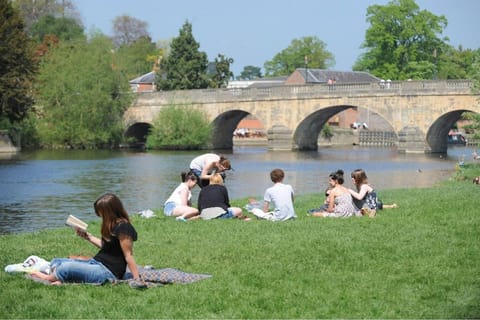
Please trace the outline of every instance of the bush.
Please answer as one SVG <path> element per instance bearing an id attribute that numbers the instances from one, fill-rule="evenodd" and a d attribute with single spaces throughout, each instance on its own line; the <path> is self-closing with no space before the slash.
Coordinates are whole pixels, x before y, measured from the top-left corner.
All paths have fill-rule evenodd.
<path id="1" fill-rule="evenodd" d="M 212 128 L 205 113 L 190 106 L 186 105 L 169 105 L 161 110 L 153 123 L 153 126 L 147 138 L 146 144 L 147 148 L 152 149 L 187 150 L 199 149 L 210 141 L 212 133 Z"/>

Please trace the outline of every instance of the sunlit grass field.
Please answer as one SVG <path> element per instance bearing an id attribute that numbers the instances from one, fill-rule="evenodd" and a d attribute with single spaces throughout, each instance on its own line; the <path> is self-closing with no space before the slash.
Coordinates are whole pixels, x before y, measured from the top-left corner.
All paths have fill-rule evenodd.
<path id="1" fill-rule="evenodd" d="M 376 218 L 323 219 L 306 216 L 306 210 L 319 205 L 323 199 L 323 193 L 297 196 L 295 204 L 298 220 L 276 223 L 253 219 L 249 222 L 233 220 L 193 221 L 183 223 L 164 217 L 159 209 L 155 218 L 147 219 L 135 216 L 133 221 L 140 238 L 135 244 L 135 256 L 138 263 L 159 268 L 172 267 L 188 272 L 212 274 L 212 278 L 187 285 L 171 285 L 143 290 L 130 289 L 126 284 L 101 286 L 79 285 L 48 286 L 26 279 L 22 274 L 6 274 L 2 268 L 8 264 L 21 262 L 30 255 L 37 255 L 48 260 L 73 254 L 94 255 L 95 248 L 76 236 L 69 227 L 28 234 L 1 236 L 0 318 L 331 318 L 480 318 L 480 186 L 472 184 L 473 177 L 480 174 L 480 166 L 466 165 L 451 180 L 433 188 L 402 190 L 380 190 L 379 194 L 385 203 L 397 203 L 400 208 L 380 211 Z M 98 235 L 99 221 L 92 212 L 91 231 Z M 243 207 L 246 201 L 240 198 L 231 204 Z"/>

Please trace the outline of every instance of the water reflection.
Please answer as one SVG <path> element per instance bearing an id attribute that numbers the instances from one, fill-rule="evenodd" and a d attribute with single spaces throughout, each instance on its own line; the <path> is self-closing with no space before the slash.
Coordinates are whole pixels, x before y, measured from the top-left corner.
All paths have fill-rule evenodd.
<path id="1" fill-rule="evenodd" d="M 113 192 L 119 195 L 130 213 L 146 209 L 161 208 L 165 200 L 180 181 L 180 172 L 187 169 L 191 160 L 199 152 L 153 152 L 99 151 L 36 151 L 0 160 L 0 234 L 27 232 L 48 228 L 63 226 L 65 218 L 70 213 L 88 220 L 95 219 L 92 202 L 105 191 Z M 278 166 L 286 172 L 285 182 L 293 185 L 297 194 L 321 192 L 326 188 L 328 173 L 341 168 L 348 174 L 356 168 L 364 168 L 377 189 L 430 186 L 450 175 L 461 154 L 469 155 L 473 152 L 464 148 L 450 148 L 448 155 L 400 154 L 394 149 L 352 147 L 340 148 L 324 148 L 316 152 L 269 152 L 263 147 L 237 147 L 228 155 L 235 170 L 228 173 L 226 183 L 232 199 L 252 196 L 261 197 L 266 187 L 270 185 L 269 172 Z M 194 189 L 194 203 L 200 189 Z"/>

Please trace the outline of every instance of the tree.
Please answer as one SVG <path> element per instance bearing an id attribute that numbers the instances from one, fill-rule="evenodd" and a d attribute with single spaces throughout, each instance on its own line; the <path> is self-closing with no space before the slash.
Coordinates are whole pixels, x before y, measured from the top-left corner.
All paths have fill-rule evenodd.
<path id="1" fill-rule="evenodd" d="M 268 76 L 283 76 L 290 75 L 295 69 L 305 67 L 305 57 L 308 57 L 308 67 L 311 68 L 325 69 L 334 65 L 335 62 L 333 54 L 326 50 L 326 44 L 315 36 L 310 36 L 299 39 L 294 39 L 288 47 L 275 55 L 273 59 L 264 63 L 265 75 Z"/>
<path id="2" fill-rule="evenodd" d="M 113 44 L 111 40 L 102 35 L 94 35 L 90 41 L 81 40 L 61 43 L 49 51 L 44 58 L 39 74 L 37 89 L 38 94 L 37 127 L 42 146 L 48 147 L 85 148 L 113 147 L 121 141 L 123 130 L 122 118 L 124 112 L 131 102 L 131 96 L 128 80 L 119 71 L 112 68 L 112 54 Z"/>
<path id="3" fill-rule="evenodd" d="M 443 16 L 437 16 L 425 10 L 420 10 L 414 0 L 393 0 L 386 5 L 372 5 L 367 8 L 367 22 L 371 23 L 366 33 L 362 48 L 366 50 L 355 63 L 353 70 L 370 72 L 377 77 L 402 80 L 411 78 L 418 79 L 430 79 L 436 75 L 435 56 L 445 45 L 449 38 L 439 38 L 447 24 L 447 19 Z"/>
<path id="4" fill-rule="evenodd" d="M 438 79 L 472 79 L 475 73 L 474 68 L 476 60 L 480 59 L 480 50 L 463 49 L 461 46 L 457 49 L 451 46 L 446 45 L 437 59 Z"/>
<path id="5" fill-rule="evenodd" d="M 38 22 L 42 17 L 49 16 L 74 19 L 78 25 L 82 25 L 80 21 L 80 16 L 74 4 L 71 0 L 16 0 L 11 3 L 20 11 L 25 23 L 25 27 L 29 33 L 31 29 L 31 26 Z"/>
<path id="6" fill-rule="evenodd" d="M 211 86 L 213 88 L 223 88 L 227 87 L 229 80 L 233 78 L 233 73 L 230 69 L 230 65 L 235 61 L 231 58 L 229 58 L 222 54 L 218 54 L 214 62 L 215 70 L 212 76 L 211 81 L 212 79 Z"/>
<path id="7" fill-rule="evenodd" d="M 169 105 L 161 110 L 154 121 L 153 126 L 147 138 L 146 147 L 152 149 L 171 149 L 180 150 L 197 149 L 206 145 L 211 138 L 212 128 L 206 115 L 201 111 L 193 109 L 188 105 Z"/>
<path id="8" fill-rule="evenodd" d="M 24 30 L 24 25 L 20 15 L 17 10 L 12 7 L 9 1 L 2 0 L 0 3 L 0 44 L 0 80 L 0 120 L 4 119 L 3 123 L 13 123 L 22 120 L 26 115 L 28 111 L 33 104 L 33 98 L 31 95 L 32 82 L 35 76 L 37 69 L 37 63 L 34 61 L 33 44 Z"/>
<path id="9" fill-rule="evenodd" d="M 43 41 L 45 36 L 50 35 L 48 36 L 55 35 L 59 40 L 64 41 L 74 40 L 80 38 L 85 38 L 83 26 L 77 23 L 75 19 L 62 17 L 56 18 L 51 15 L 47 15 L 42 17 L 36 22 L 31 26 L 30 31 L 31 36 L 39 43 Z"/>
<path id="10" fill-rule="evenodd" d="M 158 89 L 164 90 L 202 89 L 208 87 L 210 81 L 207 74 L 207 69 L 208 61 L 206 53 L 199 51 L 200 44 L 194 38 L 192 32 L 192 26 L 187 20 L 181 28 L 178 36 L 171 41 L 170 54 L 161 61 L 160 66 L 160 74 L 156 80 Z"/>
<path id="11" fill-rule="evenodd" d="M 132 43 L 121 46 L 114 53 L 113 60 L 115 68 L 117 68 L 130 80 L 141 75 L 152 71 L 155 62 L 161 54 L 161 50 L 157 49 L 155 43 L 151 42 L 148 37 L 143 37 Z"/>
<path id="12" fill-rule="evenodd" d="M 253 65 L 248 65 L 247 67 L 246 65 L 241 73 L 237 78 L 237 80 L 251 80 L 259 78 L 262 78 L 261 69 L 260 67 L 252 66 Z"/>
<path id="13" fill-rule="evenodd" d="M 127 15 L 121 15 L 123 16 L 116 17 L 113 22 L 113 30 L 114 34 L 113 37 L 115 45 L 119 47 L 132 44 L 138 40 L 142 38 L 146 38 L 151 39 L 147 30 L 148 26 L 147 22 L 143 21 Z"/>

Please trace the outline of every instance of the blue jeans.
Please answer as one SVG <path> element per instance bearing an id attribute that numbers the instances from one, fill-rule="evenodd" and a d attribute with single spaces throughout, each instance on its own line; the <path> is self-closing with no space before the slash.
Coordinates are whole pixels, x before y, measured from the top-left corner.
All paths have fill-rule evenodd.
<path id="1" fill-rule="evenodd" d="M 167 202 L 164 206 L 164 215 L 167 216 L 172 216 L 175 208 L 177 206 L 175 202 Z"/>
<path id="2" fill-rule="evenodd" d="M 227 210 L 227 213 L 221 215 L 217 218 L 223 219 L 227 219 L 235 217 L 234 216 L 233 209 L 232 211 L 229 207 Z"/>
<path id="3" fill-rule="evenodd" d="M 56 278 L 62 282 L 96 283 L 97 284 L 104 283 L 108 281 L 112 281 L 117 279 L 112 272 L 101 263 L 93 259 L 85 260 L 81 260 L 65 258 L 56 258 L 52 260 L 50 265 Z"/>

